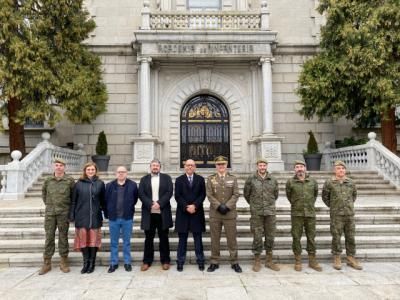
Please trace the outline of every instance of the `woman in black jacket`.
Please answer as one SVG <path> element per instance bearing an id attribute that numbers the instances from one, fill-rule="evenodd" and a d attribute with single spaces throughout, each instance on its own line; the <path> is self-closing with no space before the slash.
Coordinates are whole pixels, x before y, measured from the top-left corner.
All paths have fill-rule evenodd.
<path id="1" fill-rule="evenodd" d="M 96 164 L 91 161 L 84 166 L 82 176 L 76 183 L 74 187 L 70 215 L 70 221 L 75 223 L 75 234 L 74 249 L 77 251 L 81 250 L 83 257 L 83 267 L 80 273 L 92 273 L 95 267 L 96 255 L 98 249 L 101 245 L 102 212 L 104 205 L 105 186 L 103 181 L 98 178 L 97 173 L 98 172 Z"/>

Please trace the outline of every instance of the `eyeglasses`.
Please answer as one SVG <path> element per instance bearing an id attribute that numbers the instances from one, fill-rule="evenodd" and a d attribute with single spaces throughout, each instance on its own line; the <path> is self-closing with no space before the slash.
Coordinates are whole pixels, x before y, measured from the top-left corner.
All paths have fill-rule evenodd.
<path id="1" fill-rule="evenodd" d="M 122 174 L 127 173 L 127 171 L 117 171 L 118 174 Z"/>

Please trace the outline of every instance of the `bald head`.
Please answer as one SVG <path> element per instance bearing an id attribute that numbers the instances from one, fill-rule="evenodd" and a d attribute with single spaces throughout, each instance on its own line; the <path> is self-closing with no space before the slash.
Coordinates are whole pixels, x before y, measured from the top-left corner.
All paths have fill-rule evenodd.
<path id="1" fill-rule="evenodd" d="M 196 165 L 194 160 L 193 159 L 189 159 L 185 161 L 184 170 L 185 168 L 185 173 L 190 176 L 194 173 L 196 169 Z"/>
<path id="2" fill-rule="evenodd" d="M 127 168 L 124 166 L 118 166 L 116 170 L 116 176 L 118 183 L 122 184 L 125 183 L 125 182 L 127 178 Z"/>

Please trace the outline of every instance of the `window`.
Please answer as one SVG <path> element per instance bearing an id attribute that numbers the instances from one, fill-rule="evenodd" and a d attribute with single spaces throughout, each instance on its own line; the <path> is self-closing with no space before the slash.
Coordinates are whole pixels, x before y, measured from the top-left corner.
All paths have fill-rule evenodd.
<path id="1" fill-rule="evenodd" d="M 221 0 L 187 0 L 187 6 L 189 10 L 220 10 L 221 8 Z"/>

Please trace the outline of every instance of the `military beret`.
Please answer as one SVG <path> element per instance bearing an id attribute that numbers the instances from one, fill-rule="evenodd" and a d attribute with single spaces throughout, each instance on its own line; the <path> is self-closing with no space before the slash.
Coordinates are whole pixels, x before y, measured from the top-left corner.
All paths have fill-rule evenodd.
<path id="1" fill-rule="evenodd" d="M 256 164 L 263 163 L 268 164 L 268 161 L 267 160 L 263 158 L 259 158 L 256 163 Z"/>
<path id="2" fill-rule="evenodd" d="M 224 156 L 220 155 L 222 156 L 217 156 L 215 159 L 215 164 L 221 164 L 226 163 L 227 165 L 228 161 L 228 158 Z"/>
<path id="3" fill-rule="evenodd" d="M 306 163 L 304 161 L 300 160 L 295 160 L 294 163 L 294 165 L 302 165 L 306 166 Z"/>
<path id="4" fill-rule="evenodd" d="M 64 160 L 60 158 L 55 158 L 54 161 L 54 163 L 59 163 L 65 165 L 66 165 L 66 164 L 65 160 Z"/>
<path id="5" fill-rule="evenodd" d="M 339 160 L 338 160 L 334 162 L 334 166 L 344 166 L 342 167 L 347 168 L 346 165 L 343 161 Z"/>

